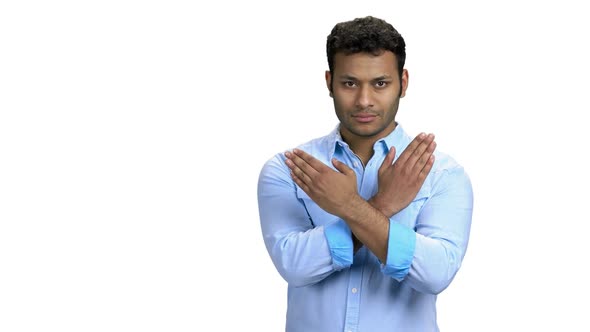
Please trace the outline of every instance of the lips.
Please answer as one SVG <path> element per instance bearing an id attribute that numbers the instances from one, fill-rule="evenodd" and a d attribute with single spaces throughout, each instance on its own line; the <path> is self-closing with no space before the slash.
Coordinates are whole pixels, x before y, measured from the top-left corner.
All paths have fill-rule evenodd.
<path id="1" fill-rule="evenodd" d="M 376 117 L 376 115 L 372 114 L 365 113 L 361 113 L 359 114 L 353 115 L 353 118 L 357 121 L 363 123 L 367 123 L 373 121 Z"/>

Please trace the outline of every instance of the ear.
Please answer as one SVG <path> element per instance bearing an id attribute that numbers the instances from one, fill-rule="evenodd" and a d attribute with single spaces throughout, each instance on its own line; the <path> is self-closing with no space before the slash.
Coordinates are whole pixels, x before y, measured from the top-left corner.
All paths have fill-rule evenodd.
<path id="1" fill-rule="evenodd" d="M 326 83 L 327 89 L 328 87 L 330 97 L 333 97 L 332 89 L 331 88 L 332 78 L 331 74 L 329 70 L 326 70 L 325 73 L 325 77 Z"/>
<path id="2" fill-rule="evenodd" d="M 405 96 L 407 88 L 408 88 L 409 80 L 409 75 L 407 69 L 403 69 L 401 80 L 401 89 L 400 98 Z"/>

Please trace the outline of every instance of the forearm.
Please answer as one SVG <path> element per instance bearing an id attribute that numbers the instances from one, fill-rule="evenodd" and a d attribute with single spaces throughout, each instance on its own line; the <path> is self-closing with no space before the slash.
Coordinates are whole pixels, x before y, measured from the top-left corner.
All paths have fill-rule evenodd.
<path id="1" fill-rule="evenodd" d="M 396 209 L 394 202 L 388 201 L 376 195 L 367 201 L 372 207 L 388 217 L 387 221 L 389 226 L 384 233 L 388 235 L 386 248 L 387 254 L 384 258 L 378 256 L 384 264 L 383 269 L 384 273 L 399 281 L 404 280 L 418 291 L 431 294 L 437 294 L 446 288 L 450 283 L 460 264 L 457 258 L 459 249 L 451 243 L 446 242 L 442 239 L 433 239 L 416 233 L 414 229 L 404 226 L 404 219 L 408 218 L 408 212 L 413 210 Z"/>
<path id="2" fill-rule="evenodd" d="M 382 213 L 368 202 L 358 196 L 350 205 L 346 212 L 341 215 L 342 219 L 346 221 L 354 236 L 372 252 L 377 257 L 383 262 L 387 261 L 387 256 L 389 225 L 389 219 Z"/>
<path id="3" fill-rule="evenodd" d="M 312 202 L 307 198 L 303 198 L 289 177 L 288 171 L 281 159 L 277 157 L 266 164 L 260 175 L 258 187 L 258 202 L 261 225 L 264 241 L 269 254 L 277 270 L 290 285 L 297 286 L 303 286 L 321 281 L 333 272 L 346 267 L 352 263 L 353 245 L 350 230 L 343 221 L 330 222 L 324 221 L 322 226 L 317 227 L 313 225 L 307 212 L 303 200 Z"/>
<path id="4" fill-rule="evenodd" d="M 447 288 L 460 268 L 463 256 L 465 251 L 457 245 L 442 239 L 433 239 L 417 233 L 416 246 L 411 269 L 403 281 L 418 291 L 430 294 L 438 294 Z"/>
<path id="5" fill-rule="evenodd" d="M 297 287 L 305 286 L 319 282 L 337 270 L 333 263 L 330 249 L 326 242 L 325 235 L 322 228 L 316 228 L 305 232 L 294 232 L 283 237 L 275 241 L 271 239 L 267 240 L 267 248 L 273 262 L 278 272 L 288 284 Z"/>
<path id="6" fill-rule="evenodd" d="M 387 204 L 387 202 L 377 195 L 376 195 L 372 197 L 367 201 L 373 208 L 375 208 L 376 209 L 384 215 L 389 218 L 398 212 L 392 205 L 393 204 Z"/>
<path id="7" fill-rule="evenodd" d="M 404 247 L 398 248 L 395 254 L 390 256 L 397 258 L 405 256 L 404 262 L 410 262 L 407 275 L 403 277 L 405 282 L 418 291 L 433 294 L 437 294 L 444 290 L 450 284 L 460 267 L 468 245 L 473 206 L 473 196 L 470 180 L 461 168 L 446 171 L 444 175 L 433 190 L 424 205 L 410 206 L 391 217 L 390 236 L 390 253 L 399 243 L 405 240 L 414 240 L 413 251 L 404 250 Z M 415 218 L 415 222 L 408 221 Z"/>

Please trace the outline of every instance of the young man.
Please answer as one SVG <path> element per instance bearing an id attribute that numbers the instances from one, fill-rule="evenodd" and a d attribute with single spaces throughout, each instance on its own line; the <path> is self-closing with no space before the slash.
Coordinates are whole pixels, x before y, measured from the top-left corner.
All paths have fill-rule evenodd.
<path id="1" fill-rule="evenodd" d="M 473 198 L 470 180 L 464 169 L 449 156 L 437 151 L 433 135 L 420 134 L 412 140 L 395 120 L 400 98 L 404 97 L 408 84 L 408 71 L 404 69 L 405 43 L 402 37 L 389 23 L 372 16 L 336 24 L 327 40 L 327 54 L 329 66 L 325 79 L 340 123 L 329 135 L 312 140 L 289 152 L 278 154 L 265 163 L 260 174 L 258 186 L 258 201 L 263 237 L 270 256 L 279 273 L 288 283 L 287 331 L 321 332 L 338 331 L 438 331 L 436 319 L 436 296 L 449 285 L 459 268 L 467 247 L 471 222 Z"/>

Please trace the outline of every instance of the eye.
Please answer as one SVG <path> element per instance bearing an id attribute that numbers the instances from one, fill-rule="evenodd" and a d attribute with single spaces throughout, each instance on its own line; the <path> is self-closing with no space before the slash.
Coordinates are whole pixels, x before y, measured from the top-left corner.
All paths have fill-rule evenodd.
<path id="1" fill-rule="evenodd" d="M 343 86 L 348 87 L 355 87 L 356 85 L 354 81 L 346 81 L 342 83 L 345 85 Z"/>
<path id="2" fill-rule="evenodd" d="M 388 82 L 384 81 L 378 81 L 376 84 L 377 87 L 386 87 L 388 84 Z"/>

